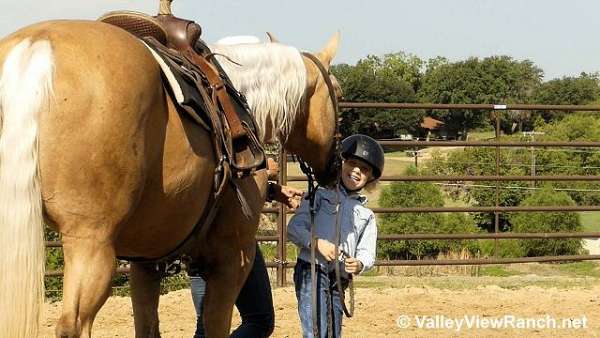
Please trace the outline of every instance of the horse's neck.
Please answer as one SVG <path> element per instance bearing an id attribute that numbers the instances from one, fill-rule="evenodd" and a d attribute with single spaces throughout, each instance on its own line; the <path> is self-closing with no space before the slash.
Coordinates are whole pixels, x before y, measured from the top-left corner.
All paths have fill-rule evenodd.
<path id="1" fill-rule="evenodd" d="M 269 43 L 259 44 L 221 45 L 210 45 L 211 49 L 217 56 L 221 65 L 239 91 L 245 95 L 258 125 L 260 141 L 264 143 L 269 143 L 277 140 L 284 145 L 291 132 L 302 106 L 307 79 L 306 70 L 302 58 L 297 49 L 279 44 Z M 227 58 L 218 55 L 226 55 Z"/>

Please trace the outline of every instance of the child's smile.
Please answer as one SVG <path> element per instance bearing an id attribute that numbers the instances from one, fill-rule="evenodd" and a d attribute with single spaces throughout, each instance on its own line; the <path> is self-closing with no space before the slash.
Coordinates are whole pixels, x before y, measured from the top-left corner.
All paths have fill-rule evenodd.
<path id="1" fill-rule="evenodd" d="M 358 190 L 364 187 L 371 177 L 372 170 L 370 165 L 365 162 L 361 160 L 356 158 L 351 157 L 343 161 L 342 172 L 341 177 L 344 185 L 347 189 L 351 191 Z"/>

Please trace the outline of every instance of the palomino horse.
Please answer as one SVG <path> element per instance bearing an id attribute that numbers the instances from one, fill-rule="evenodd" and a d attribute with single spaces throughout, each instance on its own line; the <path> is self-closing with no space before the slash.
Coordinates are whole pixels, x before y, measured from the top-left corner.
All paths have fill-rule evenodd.
<path id="1" fill-rule="evenodd" d="M 62 314 L 56 326 L 56 337 L 90 337 L 93 320 L 108 296 L 117 256 L 157 258 L 169 253 L 190 234 L 211 193 L 216 162 L 209 133 L 179 113 L 163 86 L 159 67 L 143 44 L 125 31 L 103 23 L 83 21 L 50 21 L 24 28 L 0 41 L 0 120 L 2 124 L 0 139 L 0 312 L 0 337 L 36 337 L 43 296 L 44 250 L 43 221 L 62 233 L 65 261 Z M 221 51 L 243 66 L 228 65 L 233 82 L 246 94 L 251 105 L 256 110 L 262 142 L 279 138 L 289 152 L 300 155 L 321 175 L 326 175 L 332 154 L 335 114 L 323 73 L 295 49 L 276 43 L 224 47 Z M 188 254 L 205 263 L 208 286 L 204 312 L 207 334 L 211 337 L 226 337 L 229 332 L 233 304 L 250 268 L 255 248 L 255 234 L 266 191 L 266 170 L 237 182 L 253 211 L 251 219 L 244 217 L 233 190 L 226 191 L 223 204 L 212 225 L 197 238 Z M 159 337 L 157 316 L 160 275 L 145 265 L 133 263 L 131 276 L 136 337 Z M 337 49 L 338 39 L 336 34 L 317 56 L 327 68 Z"/>

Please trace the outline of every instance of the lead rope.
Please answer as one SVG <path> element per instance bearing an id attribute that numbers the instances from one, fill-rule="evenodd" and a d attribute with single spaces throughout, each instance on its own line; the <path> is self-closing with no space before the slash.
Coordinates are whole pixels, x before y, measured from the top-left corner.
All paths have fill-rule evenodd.
<path id="1" fill-rule="evenodd" d="M 310 241 L 311 263 L 311 299 L 312 307 L 311 305 L 312 319 L 313 337 L 319 337 L 319 333 L 317 311 L 318 301 L 317 294 L 316 265 L 316 249 L 315 216 L 316 211 L 315 208 L 315 203 L 316 191 L 318 187 L 315 183 L 314 171 L 305 161 L 298 157 L 297 160 L 303 173 L 307 176 L 307 180 L 309 207 L 311 224 L 310 231 L 311 243 Z"/>
<path id="2" fill-rule="evenodd" d="M 339 250 L 339 246 L 341 234 L 340 202 L 340 197 L 341 144 L 340 121 L 338 118 L 339 106 L 331 78 L 329 73 L 318 58 L 308 52 L 303 52 L 302 55 L 310 59 L 317 67 L 321 73 L 328 88 L 329 94 L 335 113 L 334 156 L 334 162 L 333 164 L 336 175 L 335 185 L 336 189 L 336 240 L 334 242 L 336 254 Z M 314 172 L 303 159 L 297 158 L 301 169 L 308 179 L 308 198 L 310 202 L 311 228 L 311 290 L 313 337 L 319 337 L 317 310 L 318 305 L 317 300 L 316 255 L 315 212 L 315 196 L 317 187 L 314 183 Z M 350 301 L 350 310 L 346 306 L 343 287 L 341 283 L 341 272 L 337 259 L 335 265 L 336 283 L 342 306 L 344 312 L 347 317 L 352 317 L 354 310 L 354 293 L 352 275 L 349 275 Z M 332 337 L 333 331 L 332 308 L 332 289 L 328 286 L 328 336 Z"/>

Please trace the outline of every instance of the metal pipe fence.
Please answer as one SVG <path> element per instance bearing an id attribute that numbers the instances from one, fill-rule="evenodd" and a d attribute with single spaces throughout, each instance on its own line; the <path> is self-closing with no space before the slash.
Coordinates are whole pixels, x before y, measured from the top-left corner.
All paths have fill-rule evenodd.
<path id="1" fill-rule="evenodd" d="M 380 140 L 380 144 L 391 149 L 410 149 L 430 147 L 488 147 L 495 148 L 495 175 L 475 176 L 471 175 L 449 176 L 405 176 L 397 175 L 381 177 L 380 182 L 454 182 L 458 181 L 487 182 L 494 182 L 495 205 L 491 206 L 433 208 L 435 207 L 391 208 L 371 208 L 376 214 L 387 213 L 414 213 L 485 212 L 494 213 L 494 232 L 475 234 L 393 234 L 379 235 L 378 241 L 419 240 L 472 240 L 487 239 L 495 241 L 494 257 L 457 260 L 378 260 L 376 266 L 459 265 L 476 265 L 595 260 L 600 259 L 600 255 L 582 255 L 504 258 L 497 258 L 498 241 L 509 239 L 547 239 L 600 238 L 600 232 L 556 233 L 504 233 L 499 231 L 500 213 L 525 212 L 565 212 L 600 211 L 600 206 L 501 206 L 499 196 L 501 187 L 500 182 L 520 181 L 539 182 L 595 182 L 600 181 L 600 176 L 590 175 L 560 175 L 532 176 L 500 175 L 500 149 L 520 147 L 529 149 L 555 147 L 596 148 L 600 147 L 600 142 L 535 141 L 527 142 L 500 142 L 500 112 L 512 110 L 525 110 L 586 111 L 600 112 L 600 106 L 545 105 L 505 104 L 431 104 L 409 103 L 370 103 L 340 102 L 340 108 L 399 109 L 457 110 L 468 109 L 490 110 L 494 113 L 495 123 L 495 139 L 488 141 L 416 141 Z M 277 234 L 265 236 L 256 236 L 259 242 L 276 242 L 276 259 L 267 263 L 267 267 L 276 269 L 277 283 L 280 287 L 286 285 L 286 271 L 295 264 L 287 261 L 287 227 L 288 215 L 293 212 L 282 205 L 262 209 L 265 214 L 277 214 Z M 306 181 L 303 176 L 287 176 L 287 156 L 282 152 L 279 157 L 279 183 L 284 185 L 293 182 Z M 52 248 L 61 247 L 60 242 L 46 242 L 47 247 Z M 61 271 L 48 271 L 46 276 L 61 276 Z M 120 268 L 119 272 L 127 272 L 127 268 Z"/>

